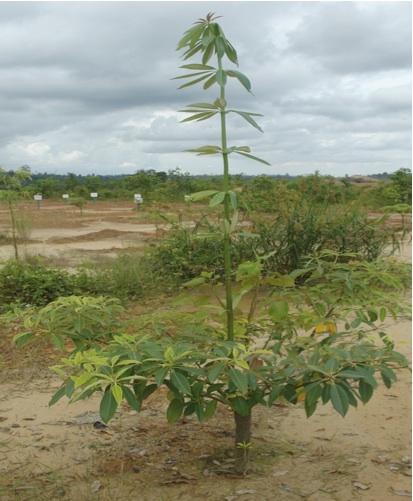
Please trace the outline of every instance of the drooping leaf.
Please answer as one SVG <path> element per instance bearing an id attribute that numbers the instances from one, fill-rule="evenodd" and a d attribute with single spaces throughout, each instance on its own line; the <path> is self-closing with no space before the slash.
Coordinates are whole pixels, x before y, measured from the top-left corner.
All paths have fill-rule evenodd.
<path id="1" fill-rule="evenodd" d="M 111 390 L 110 385 L 106 389 L 103 397 L 100 404 L 100 415 L 103 421 L 107 423 L 113 418 L 117 410 L 118 404 Z"/>
<path id="2" fill-rule="evenodd" d="M 229 77 L 234 77 L 238 79 L 238 80 L 244 87 L 248 92 L 251 92 L 251 84 L 248 78 L 243 74 L 237 71 L 233 70 L 227 70 L 226 72 Z"/>
<path id="3" fill-rule="evenodd" d="M 252 115 L 257 116 L 262 116 L 258 114 L 254 114 L 241 111 L 233 110 L 228 110 L 231 112 L 235 113 L 239 115 L 247 121 L 248 123 L 261 132 L 263 132 L 263 130 L 261 128 L 255 121 L 252 117 Z"/>
<path id="4" fill-rule="evenodd" d="M 241 155 L 251 159 L 257 161 L 266 165 L 271 165 L 270 163 L 265 160 L 255 156 L 239 151 L 235 151 L 235 153 L 237 153 Z"/>
<path id="5" fill-rule="evenodd" d="M 359 384 L 359 388 L 358 386 L 361 401 L 365 404 L 370 400 L 374 392 L 374 387 L 366 382 L 364 379 L 360 379 Z"/>
<path id="6" fill-rule="evenodd" d="M 167 420 L 169 424 L 172 424 L 178 420 L 182 415 L 184 408 L 184 403 L 181 399 L 174 398 L 170 403 L 167 409 Z"/>
<path id="7" fill-rule="evenodd" d="M 129 406 L 137 412 L 141 411 L 142 402 L 136 398 L 136 397 L 132 391 L 126 386 L 122 386 L 123 395 L 125 399 Z"/>
<path id="8" fill-rule="evenodd" d="M 335 410 L 343 417 L 347 414 L 349 407 L 349 400 L 347 394 L 344 389 L 340 386 L 333 383 L 330 386 L 330 395 L 331 401 Z"/>
<path id="9" fill-rule="evenodd" d="M 123 391 L 121 386 L 120 385 L 115 383 L 111 387 L 111 391 L 118 405 L 122 402 L 123 398 Z"/>
<path id="10" fill-rule="evenodd" d="M 62 397 L 66 395 L 66 390 L 65 386 L 63 386 L 55 393 L 51 399 L 48 404 L 49 407 L 53 405 L 59 401 Z"/>
<path id="11" fill-rule="evenodd" d="M 216 411 L 218 402 L 215 400 L 210 400 L 205 407 L 204 412 L 205 421 L 213 417 Z"/>

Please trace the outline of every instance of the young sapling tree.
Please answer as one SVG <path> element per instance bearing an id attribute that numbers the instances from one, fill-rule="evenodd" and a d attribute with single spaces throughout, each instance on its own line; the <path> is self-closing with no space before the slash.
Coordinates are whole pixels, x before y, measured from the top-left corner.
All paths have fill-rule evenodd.
<path id="1" fill-rule="evenodd" d="M 203 286 L 210 294 L 185 294 L 177 300 L 172 310 L 139 316 L 128 325 L 109 329 L 107 338 L 100 336 L 101 343 L 86 339 L 81 341 L 82 348 L 53 368 L 65 381 L 52 399 L 52 405 L 65 395 L 73 402 L 101 391 L 100 414 L 104 422 L 110 422 L 123 399 L 138 413 L 146 399 L 162 386 L 168 389 L 167 421 L 172 424 L 184 416 L 195 415 L 201 421 L 211 418 L 220 404 L 232 409 L 235 422 L 235 471 L 243 475 L 247 472 L 252 441 L 251 436 L 252 409 L 259 404 L 269 408 L 281 399 L 295 405 L 302 401 L 307 417 L 313 415 L 319 404 L 330 403 L 343 418 L 351 406 L 368 403 L 377 387 L 379 377 L 388 388 L 397 380 L 396 370 L 408 364 L 406 358 L 397 352 L 383 325 L 388 315 L 397 318 L 404 308 L 400 295 L 406 270 L 402 263 L 395 274 L 395 264 L 384 261 L 364 262 L 355 254 L 343 261 L 338 253 L 325 251 L 309 258 L 300 269 L 287 276 L 264 272 L 264 263 L 269 255 L 241 264 L 233 271 L 230 249 L 231 239 L 237 237 L 238 190 L 229 188 L 229 156 L 234 153 L 261 162 L 266 162 L 252 155 L 248 146 L 228 146 L 226 117 L 233 112 L 261 131 L 251 113 L 227 108 L 226 84 L 229 78 L 235 78 L 250 93 L 251 87 L 248 78 L 237 70 L 223 68 L 224 58 L 237 65 L 237 52 L 227 39 L 213 14 L 208 14 L 185 33 L 178 45 L 178 50 L 185 50 L 184 59 L 200 56 L 201 62 L 185 64 L 182 68 L 191 72 L 178 78 L 187 80 L 180 88 L 202 83 L 205 90 L 217 84 L 220 93 L 213 103 L 199 102 L 189 106 L 187 122 L 219 118 L 221 146 L 207 145 L 191 150 L 198 155 L 219 154 L 223 161 L 223 189 L 203 191 L 190 196 L 194 201 L 209 197 L 211 207 L 222 205 L 224 223 L 216 230 L 224 242 L 224 277 L 208 269 L 186 284 L 187 289 Z M 42 312 L 23 314 L 24 331 L 16 339 L 25 345 L 38 338 L 35 326 L 42 326 Z M 48 328 L 42 335 L 61 349 L 66 336 L 70 338 L 70 326 Z M 78 319 L 72 331 L 79 333 Z M 189 313 L 186 307 L 192 303 L 196 305 Z M 216 58 L 216 67 L 209 64 L 212 58 Z M 51 303 L 47 312 L 54 311 Z M 294 284 L 299 277 L 300 287 Z"/>

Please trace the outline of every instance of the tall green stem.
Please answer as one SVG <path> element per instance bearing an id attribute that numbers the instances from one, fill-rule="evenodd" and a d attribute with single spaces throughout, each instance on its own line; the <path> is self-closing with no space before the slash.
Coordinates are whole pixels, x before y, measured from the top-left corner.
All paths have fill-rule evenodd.
<path id="1" fill-rule="evenodd" d="M 231 249 L 230 220 L 230 206 L 229 183 L 229 161 L 227 147 L 226 120 L 226 107 L 222 106 L 220 111 L 221 127 L 221 135 L 223 162 L 223 191 L 225 192 L 224 203 L 224 216 L 225 220 L 224 235 L 224 254 L 225 276 L 226 304 L 227 326 L 227 337 L 230 341 L 234 340 L 234 318 L 233 305 L 232 282 L 232 268 Z M 220 94 L 221 102 L 225 104 L 225 85 L 220 85 Z M 218 64 L 219 70 L 222 70 L 222 59 L 218 57 Z"/>

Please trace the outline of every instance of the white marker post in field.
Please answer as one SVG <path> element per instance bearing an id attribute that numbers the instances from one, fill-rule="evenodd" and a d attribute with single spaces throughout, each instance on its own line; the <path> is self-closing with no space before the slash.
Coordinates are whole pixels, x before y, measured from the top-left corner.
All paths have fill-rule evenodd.
<path id="1" fill-rule="evenodd" d="M 41 194 L 38 194 L 34 195 L 34 200 L 36 201 L 37 205 L 37 210 L 41 209 L 40 208 L 40 201 L 42 200 L 42 196 Z"/>

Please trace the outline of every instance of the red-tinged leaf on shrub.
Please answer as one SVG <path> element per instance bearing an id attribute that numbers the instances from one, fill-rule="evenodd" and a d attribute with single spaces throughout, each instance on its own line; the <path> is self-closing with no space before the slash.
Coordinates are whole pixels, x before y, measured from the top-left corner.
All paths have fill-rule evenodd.
<path id="1" fill-rule="evenodd" d="M 365 405 L 371 398 L 374 392 L 374 387 L 367 383 L 365 380 L 361 379 L 359 382 L 359 392 L 361 400 Z"/>
<path id="2" fill-rule="evenodd" d="M 193 394 L 192 393 L 190 384 L 187 379 L 183 374 L 175 372 L 173 372 L 171 376 L 171 380 L 174 385 L 179 392 L 189 395 Z"/>
<path id="3" fill-rule="evenodd" d="M 117 410 L 118 404 L 111 390 L 111 386 L 108 386 L 105 391 L 105 393 L 101 401 L 100 406 L 100 415 L 103 421 L 107 423 L 113 418 Z"/>
<path id="4" fill-rule="evenodd" d="M 337 385 L 333 383 L 330 386 L 330 396 L 332 404 L 335 410 L 343 417 L 347 414 L 349 407 L 349 401 L 348 396 L 346 392 L 342 387 Z"/>
<path id="5" fill-rule="evenodd" d="M 245 394 L 248 390 L 248 380 L 246 374 L 245 374 L 238 370 L 233 368 L 232 367 L 229 371 L 229 376 L 231 380 L 238 389 L 240 391 Z"/>
<path id="6" fill-rule="evenodd" d="M 182 415 L 184 408 L 184 403 L 181 399 L 174 398 L 170 403 L 167 410 L 167 420 L 169 424 L 172 424 L 178 420 Z"/>
<path id="7" fill-rule="evenodd" d="M 123 395 L 125 399 L 129 406 L 137 412 L 141 411 L 142 402 L 138 400 L 132 391 L 126 386 L 122 386 Z"/>
<path id="8" fill-rule="evenodd" d="M 217 401 L 213 400 L 210 400 L 205 407 L 204 412 L 205 421 L 213 417 L 216 411 L 217 407 Z"/>

